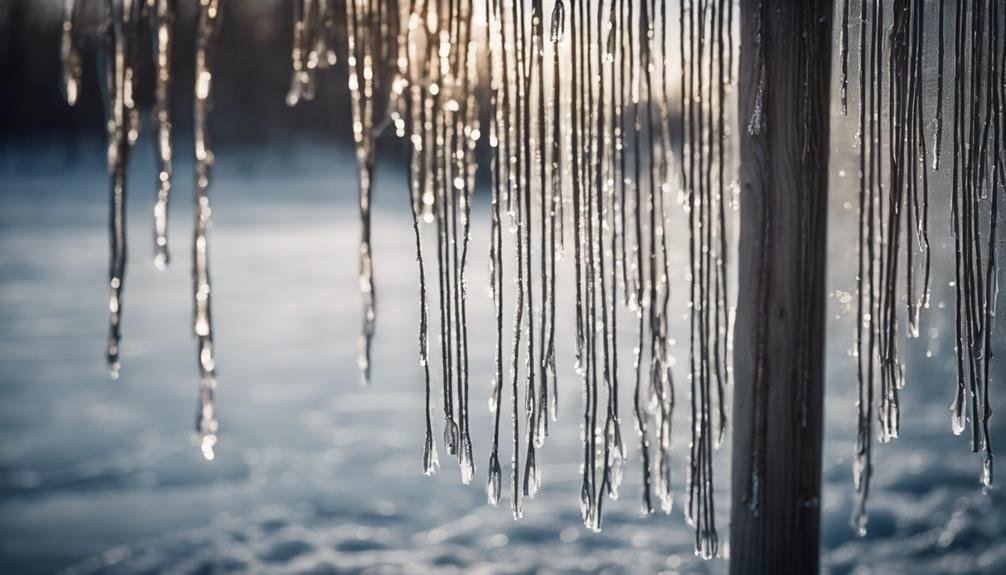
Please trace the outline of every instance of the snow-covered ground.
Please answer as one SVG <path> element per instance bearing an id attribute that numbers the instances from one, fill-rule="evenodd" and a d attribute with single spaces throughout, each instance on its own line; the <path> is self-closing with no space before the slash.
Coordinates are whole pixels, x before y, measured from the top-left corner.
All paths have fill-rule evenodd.
<path id="1" fill-rule="evenodd" d="M 582 527 L 578 505 L 579 419 L 581 396 L 570 353 L 571 304 L 560 311 L 560 418 L 540 455 L 544 489 L 516 523 L 506 507 L 486 506 L 484 487 L 490 425 L 487 406 L 494 340 L 491 302 L 485 295 L 488 215 L 484 196 L 476 200 L 469 317 L 472 364 L 472 429 L 479 472 L 473 485 L 461 486 L 456 463 L 441 450 L 441 471 L 431 479 L 421 474 L 423 381 L 417 360 L 418 284 L 403 173 L 383 165 L 377 181 L 374 239 L 379 309 L 372 387 L 358 386 L 355 355 L 360 312 L 356 275 L 355 174 L 350 150 L 322 147 L 220 153 L 213 194 L 212 268 L 221 433 L 215 462 L 203 462 L 192 438 L 197 382 L 195 344 L 189 336 L 190 165 L 178 164 L 171 225 L 174 263 L 165 273 L 151 266 L 152 153 L 138 152 L 129 204 L 129 265 L 125 287 L 123 369 L 119 382 L 108 381 L 102 359 L 106 329 L 107 201 L 100 152 L 88 152 L 74 163 L 36 153 L 0 162 L 0 573 L 174 572 L 421 573 L 724 572 L 727 561 L 694 559 L 693 536 L 676 502 L 672 516 L 639 517 L 639 465 L 632 449 L 620 500 L 605 505 L 604 530 L 598 535 Z M 849 528 L 855 390 L 848 311 L 841 292 L 851 292 L 854 242 L 848 240 L 854 213 L 836 191 L 832 213 L 829 352 L 822 540 L 825 567 L 833 573 L 1006 573 L 1006 543 L 1001 490 L 983 496 L 978 485 L 980 460 L 949 432 L 952 348 L 930 332 L 908 346 L 909 373 L 902 438 L 878 449 L 869 536 L 858 540 Z M 717 501 L 721 537 L 727 537 L 728 446 L 718 458 Z M 687 452 L 685 412 L 679 408 L 675 441 L 675 492 L 681 495 Z M 674 333 L 684 342 L 683 252 L 676 254 Z M 949 309 L 934 308 L 924 329 L 947 325 Z M 681 398 L 686 394 L 682 360 L 674 373 Z M 676 243 L 684 226 L 672 225 L 671 246 Z"/>

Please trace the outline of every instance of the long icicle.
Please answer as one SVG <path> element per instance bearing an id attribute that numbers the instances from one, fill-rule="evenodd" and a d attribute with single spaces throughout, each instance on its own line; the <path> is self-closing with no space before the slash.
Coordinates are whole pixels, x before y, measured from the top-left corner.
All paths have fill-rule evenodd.
<path id="1" fill-rule="evenodd" d="M 852 527 L 860 536 L 866 533 L 866 507 L 872 475 L 873 412 L 875 387 L 874 374 L 879 319 L 877 270 L 880 266 L 874 253 L 882 242 L 877 239 L 876 227 L 879 196 L 877 185 L 880 179 L 877 173 L 880 166 L 880 145 L 877 117 L 880 98 L 879 31 L 878 21 L 879 3 L 875 1 L 872 5 L 865 2 L 861 3 L 860 58 L 860 134 L 859 207 L 860 211 L 857 322 L 857 355 L 859 359 L 858 426 L 853 473 L 854 485 L 858 495 L 851 520 Z"/>
<path id="2" fill-rule="evenodd" d="M 549 297 L 548 318 L 549 328 L 543 368 L 544 375 L 551 379 L 551 398 L 548 415 L 554 422 L 557 418 L 558 408 L 558 390 L 555 366 L 556 262 L 559 255 L 556 244 L 556 234 L 559 234 L 559 250 L 562 251 L 563 193 L 562 170 L 562 103 L 561 80 L 559 60 L 560 47 L 565 31 L 565 8 L 563 0 L 555 0 L 550 23 L 550 37 L 553 55 L 552 76 L 553 87 L 551 104 L 553 113 L 552 118 L 552 145 L 550 151 L 550 176 L 549 203 L 550 245 L 548 251 L 550 255 L 549 284 L 548 293 Z"/>
<path id="3" fill-rule="evenodd" d="M 504 93 L 508 88 L 501 84 L 500 71 L 505 65 L 505 57 L 503 53 L 501 0 L 486 0 L 487 33 L 486 44 L 489 50 L 490 64 L 490 144 L 492 151 L 492 210 L 489 265 L 491 292 L 495 312 L 496 330 L 495 369 L 490 398 L 490 412 L 494 414 L 492 446 L 488 465 L 487 500 L 492 506 L 497 506 L 501 498 L 502 471 L 499 459 L 500 423 L 502 410 L 503 364 L 503 343 L 504 339 L 503 316 L 502 211 L 503 195 L 509 179 L 509 146 L 500 139 L 505 137 L 508 129 Z"/>
<path id="4" fill-rule="evenodd" d="M 428 476 L 435 474 L 439 467 L 439 462 L 432 424 L 431 385 L 429 350 L 429 309 L 421 227 L 422 219 L 421 211 L 423 190 L 422 158 L 423 154 L 421 134 L 414 134 L 410 140 L 409 179 L 410 201 L 420 282 L 420 328 L 419 332 L 420 362 L 424 372 L 425 392 L 425 435 L 423 453 L 423 473 Z M 406 20 L 405 39 L 400 40 L 400 65 L 404 65 L 405 69 L 401 71 L 401 77 L 407 81 L 408 96 L 405 100 L 409 118 L 416 124 L 420 122 L 422 105 L 421 88 L 421 76 L 417 60 L 420 55 L 413 51 L 412 35 L 418 27 L 413 17 L 416 13 L 414 1 Z"/>
<path id="5" fill-rule="evenodd" d="M 374 110 L 374 48 L 381 39 L 376 29 L 374 0 L 347 0 L 349 91 L 351 96 L 353 116 L 353 132 L 359 169 L 359 210 L 361 222 L 361 230 L 359 254 L 359 273 L 360 289 L 363 299 L 363 319 L 358 354 L 358 366 L 361 371 L 361 382 L 369 385 L 371 374 L 371 348 L 376 322 L 376 312 L 371 245 L 371 197 L 375 158 L 376 135 L 373 124 Z"/>
<path id="6" fill-rule="evenodd" d="M 213 67 L 213 46 L 218 30 L 221 5 L 220 0 L 200 0 L 196 45 L 196 76 L 194 109 L 195 179 L 195 222 L 193 252 L 194 330 L 198 343 L 198 359 L 201 379 L 199 408 L 197 414 L 197 430 L 200 436 L 200 449 L 207 460 L 213 460 L 218 428 L 215 403 L 216 381 L 211 306 L 211 295 L 207 233 L 210 225 L 211 212 L 209 202 L 210 179 L 214 157 L 209 138 L 208 122 L 212 99 Z"/>
<path id="7" fill-rule="evenodd" d="M 512 91 L 511 100 L 514 104 L 512 122 L 514 136 L 511 140 L 510 161 L 513 169 L 509 194 L 511 201 L 512 217 L 516 224 L 515 260 L 517 288 L 511 351 L 512 415 L 512 428 L 513 450 L 511 460 L 511 507 L 514 518 L 523 517 L 520 466 L 520 437 L 519 396 L 521 335 L 524 328 L 525 302 L 527 295 L 525 288 L 524 239 L 523 227 L 526 217 L 520 194 L 527 193 L 523 176 L 524 150 L 527 137 L 522 114 L 522 105 L 527 106 L 526 98 L 522 89 L 524 79 L 522 69 L 523 40 L 519 34 L 520 13 L 516 2 L 511 1 L 509 27 L 510 36 L 506 43 L 512 48 L 512 78 L 505 79 L 508 90 Z M 528 357 L 529 370 L 534 363 Z M 511 67 L 509 59 L 504 69 Z"/>
<path id="8" fill-rule="evenodd" d="M 689 375 L 691 392 L 692 435 L 689 471 L 687 479 L 688 495 L 686 517 L 696 528 L 696 553 L 704 557 L 713 557 L 720 551 L 715 523 L 713 472 L 713 454 L 726 429 L 725 388 L 728 382 L 727 339 L 729 332 L 725 255 L 727 233 L 724 207 L 723 156 L 724 118 L 722 114 L 729 55 L 722 47 L 725 24 L 729 11 L 723 1 L 682 2 L 682 35 L 688 37 L 682 52 L 684 149 L 682 179 L 689 220 L 689 286 L 690 328 Z M 753 509 L 757 508 L 760 438 L 756 415 L 755 461 L 748 500 Z M 763 110 L 757 104 L 747 129 L 753 134 L 761 132 Z M 762 53 L 760 36 L 754 49 Z"/>
<path id="9" fill-rule="evenodd" d="M 157 192 L 153 213 L 154 217 L 154 266 L 162 271 L 168 264 L 170 260 L 168 245 L 168 209 L 173 171 L 172 125 L 170 105 L 170 93 L 172 85 L 172 76 L 171 72 L 175 13 L 175 0 L 148 0 L 154 40 L 155 70 L 155 101 L 153 114 L 156 138 Z"/>
<path id="10" fill-rule="evenodd" d="M 638 94 L 637 78 L 631 87 L 633 170 L 632 185 L 627 186 L 626 194 L 630 189 L 634 195 L 634 215 L 633 219 L 634 241 L 632 250 L 635 254 L 634 270 L 632 274 L 632 282 L 634 294 L 630 305 L 636 316 L 637 331 L 634 352 L 634 387 L 633 402 L 636 428 L 639 435 L 642 470 L 642 511 L 646 516 L 653 512 L 651 492 L 652 488 L 652 473 L 650 459 L 650 446 L 648 430 L 648 419 L 642 394 L 643 346 L 645 335 L 646 318 L 643 312 L 644 288 L 641 275 L 644 265 L 644 259 L 642 245 L 642 225 L 643 219 L 640 178 L 642 170 L 641 125 Z M 628 7 L 627 38 L 626 43 L 629 50 L 630 68 L 635 69 L 636 58 L 633 7 L 635 3 L 630 1 Z"/>
<path id="11" fill-rule="evenodd" d="M 106 82 L 107 156 L 111 192 L 109 295 L 110 324 L 106 352 L 107 365 L 112 379 L 117 379 L 121 365 L 120 358 L 122 296 L 127 258 L 126 225 L 127 174 L 131 150 L 138 136 L 139 124 L 138 111 L 134 98 L 136 83 L 139 19 L 139 5 L 133 0 L 106 0 Z"/>

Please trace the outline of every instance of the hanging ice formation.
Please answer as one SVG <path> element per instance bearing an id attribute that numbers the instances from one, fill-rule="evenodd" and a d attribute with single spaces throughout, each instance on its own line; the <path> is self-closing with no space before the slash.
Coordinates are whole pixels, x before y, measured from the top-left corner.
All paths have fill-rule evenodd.
<path id="1" fill-rule="evenodd" d="M 154 263 L 157 268 L 163 270 L 168 264 L 170 260 L 167 235 L 168 221 L 168 206 L 173 168 L 172 127 L 170 111 L 171 70 L 173 43 L 173 29 L 175 14 L 175 0 L 148 0 L 147 6 L 152 22 L 152 33 L 154 40 L 155 84 L 154 124 L 156 132 L 157 178 L 158 192 L 154 208 L 155 255 Z"/>
<path id="2" fill-rule="evenodd" d="M 387 45 L 398 46 L 398 7 L 376 0 L 293 0 L 294 22 L 291 56 L 292 78 L 286 101 L 289 106 L 296 106 L 301 100 L 314 100 L 316 70 L 328 68 L 337 63 L 336 43 L 344 38 L 352 114 L 352 130 L 355 143 L 359 175 L 358 188 L 361 231 L 359 254 L 359 281 L 363 304 L 363 319 L 357 354 L 362 384 L 369 384 L 371 376 L 371 347 L 376 324 L 376 299 L 370 240 L 370 208 L 377 140 L 385 124 L 375 128 L 374 119 L 383 112 L 396 118 L 396 132 L 401 130 L 401 120 L 388 97 L 388 86 L 381 85 L 390 70 L 399 71 L 402 54 L 388 50 Z M 399 96 L 402 85 L 397 76 L 391 89 Z"/>
<path id="3" fill-rule="evenodd" d="M 725 150 L 728 128 L 726 115 L 726 87 L 732 80 L 732 2 L 698 2 L 690 4 L 682 15 L 681 77 L 682 93 L 683 187 L 689 219 L 689 304 L 691 309 L 689 365 L 692 423 L 691 464 L 689 468 L 687 517 L 697 528 L 697 551 L 708 558 L 719 550 L 714 513 L 712 452 L 722 442 L 727 422 L 725 387 L 729 384 L 730 318 L 728 306 L 726 205 L 728 189 Z"/>
<path id="4" fill-rule="evenodd" d="M 374 75 L 382 40 L 381 32 L 384 28 L 382 4 L 373 0 L 346 0 L 348 84 L 352 105 L 352 130 L 356 148 L 359 176 L 359 208 L 361 224 L 361 234 L 359 252 L 359 277 L 360 289 L 363 299 L 363 321 L 359 343 L 358 362 L 363 384 L 369 383 L 371 371 L 371 347 L 376 321 L 376 314 L 370 234 L 371 228 L 370 206 L 375 157 L 376 134 L 373 128 L 375 97 L 375 83 L 381 76 Z M 310 14 L 310 9 L 305 9 L 304 14 Z"/>
<path id="5" fill-rule="evenodd" d="M 173 172 L 172 126 L 170 112 L 171 68 L 176 0 L 66 0 L 63 24 L 62 48 L 64 92 L 69 105 L 75 105 L 82 89 L 82 52 L 85 40 L 84 27 L 91 7 L 101 8 L 102 55 L 107 133 L 107 153 L 110 182 L 110 326 L 106 354 L 109 371 L 113 380 L 119 376 L 120 365 L 122 298 L 127 258 L 126 229 L 127 172 L 131 151 L 139 135 L 140 117 L 136 101 L 140 73 L 152 69 L 154 81 L 153 118 L 157 172 L 154 211 L 154 265 L 161 270 L 168 264 L 167 219 Z M 195 228 L 193 240 L 193 328 L 198 344 L 197 356 L 201 379 L 196 423 L 202 454 L 212 460 L 217 428 L 214 403 L 215 375 L 210 298 L 207 233 L 211 221 L 208 197 L 213 156 L 207 123 L 211 106 L 213 73 L 212 50 L 219 20 L 220 0 L 200 0 L 196 39 L 196 76 L 194 100 L 195 204 Z M 140 41 L 152 41 L 153 64 L 141 61 Z"/>
<path id="6" fill-rule="evenodd" d="M 360 249 L 359 278 L 364 310 L 358 362 L 365 382 L 370 379 L 370 352 L 376 317 L 370 238 L 371 196 L 377 142 L 386 126 L 408 142 L 410 197 L 420 279 L 420 360 L 427 388 L 423 472 L 437 471 L 429 333 L 431 318 L 423 235 L 435 237 L 435 295 L 439 329 L 445 450 L 458 458 L 462 482 L 476 476 L 469 421 L 469 370 L 467 287 L 472 198 L 476 180 L 476 147 L 488 146 L 492 175 L 490 275 L 497 330 L 495 372 L 489 396 L 494 428 L 487 483 L 487 499 L 496 505 L 503 495 L 500 450 L 504 388 L 508 386 L 511 427 L 510 494 L 513 516 L 520 517 L 523 499 L 536 495 L 543 481 L 537 455 L 558 412 L 555 341 L 557 264 L 572 245 L 575 286 L 575 365 L 584 392 L 581 500 L 584 524 L 600 530 L 604 499 L 618 497 L 626 451 L 619 407 L 618 307 L 624 306 L 635 319 L 633 417 L 638 433 L 643 475 L 642 510 L 671 512 L 671 424 L 675 400 L 668 328 L 669 264 L 666 228 L 668 196 L 680 176 L 679 198 L 689 217 L 690 383 L 692 430 L 686 514 L 697 530 L 696 551 L 707 558 L 718 552 L 713 503 L 712 453 L 725 430 L 724 390 L 729 381 L 726 196 L 728 119 L 725 110 L 732 74 L 732 1 L 682 0 L 678 5 L 680 127 L 672 121 L 673 27 L 666 2 L 555 0 L 401 0 L 295 0 L 289 105 L 314 98 L 316 74 L 345 54 L 359 174 Z M 139 127 L 136 93 L 141 39 L 152 39 L 157 179 L 154 226 L 155 266 L 168 265 L 167 220 L 173 157 L 169 103 L 175 0 L 106 0 L 109 165 L 112 194 L 109 367 L 118 374 L 121 297 L 125 264 L 126 166 Z M 220 0 L 200 0 L 196 37 L 195 140 L 194 326 L 201 380 L 197 426 L 204 455 L 212 459 L 217 430 L 207 242 L 210 213 L 208 196 L 213 158 L 207 123 L 212 101 L 212 46 L 219 20 Z M 81 31 L 87 0 L 67 0 L 62 41 L 64 89 L 71 106 L 81 90 Z M 504 268 L 506 244 L 512 244 L 515 282 L 510 347 L 506 350 Z M 477 92 L 488 83 L 488 138 L 483 138 Z M 676 175 L 672 143 L 677 137 L 682 147 Z"/>
<path id="7" fill-rule="evenodd" d="M 497 505 L 502 495 L 501 435 L 505 405 L 509 405 L 512 443 L 509 476 L 512 514 L 521 517 L 523 498 L 535 496 L 543 480 L 536 456 L 558 411 L 555 344 L 557 263 L 572 250 L 575 279 L 576 365 L 584 391 L 581 505 L 585 524 L 599 530 L 604 498 L 618 496 L 625 452 L 619 408 L 618 305 L 625 305 L 636 318 L 633 411 L 642 457 L 644 514 L 653 512 L 655 496 L 664 512 L 671 512 L 671 416 L 675 404 L 668 336 L 669 270 L 666 233 L 667 197 L 675 183 L 672 142 L 676 136 L 685 142 L 681 193 L 691 225 L 691 383 L 693 431 L 686 514 L 697 527 L 697 550 L 706 557 L 718 553 L 713 506 L 712 455 L 725 429 L 724 388 L 728 384 L 727 231 L 726 95 L 732 76 L 732 1 L 682 2 L 679 7 L 682 122 L 679 134 L 672 133 L 672 25 L 665 2 L 556 0 L 548 7 L 543 0 L 404 0 L 395 8 L 373 0 L 348 0 L 346 21 L 325 22 L 337 1 L 299 0 L 294 3 L 293 79 L 288 104 L 311 98 L 314 70 L 334 61 L 332 41 L 345 26 L 361 185 L 365 298 L 372 297 L 367 233 L 375 138 L 389 122 L 410 147 L 409 186 L 420 280 L 420 358 L 427 390 L 423 470 L 432 475 L 438 466 L 432 411 L 429 338 L 430 304 L 423 244 L 425 224 L 433 224 L 436 250 L 435 298 L 439 325 L 445 450 L 459 459 L 462 480 L 469 483 L 475 472 L 469 428 L 469 378 L 467 324 L 467 281 L 471 200 L 475 182 L 477 145 L 488 145 L 491 168 L 490 287 L 497 332 L 490 407 L 494 415 L 487 483 L 488 502 Z M 506 357 L 504 267 L 506 244 L 513 244 L 514 300 L 509 353 Z M 488 138 L 483 138 L 476 90 L 488 83 Z M 381 57 L 396 64 L 376 70 Z M 370 316 L 364 330 L 366 342 L 373 326 Z"/>
<path id="8" fill-rule="evenodd" d="M 208 264 L 208 250 L 207 233 L 210 223 L 211 213 L 208 196 L 214 155 L 210 143 L 207 123 L 211 105 L 213 78 L 212 53 L 220 16 L 220 0 L 200 0 L 198 23 L 196 34 L 196 76 L 194 109 L 195 161 L 195 216 L 193 250 L 194 331 L 198 343 L 198 360 L 201 378 L 199 404 L 196 422 L 202 453 L 208 461 L 214 458 L 214 447 L 217 441 L 218 424 L 215 415 L 215 395 L 216 383 L 213 334 L 210 301 L 211 291 Z"/>
<path id="9" fill-rule="evenodd" d="M 109 301 L 110 325 L 106 356 L 110 374 L 113 379 L 118 378 L 120 367 L 121 310 L 126 264 L 126 222 L 127 172 L 130 153 L 139 133 L 139 112 L 134 98 L 138 79 L 139 34 L 141 25 L 140 4 L 135 2 L 107 2 L 105 54 L 107 153 L 111 192 L 110 242 L 111 248 L 109 277 L 110 297 Z M 67 12 L 74 14 L 72 5 Z M 68 82 L 67 94 L 71 93 Z"/>
<path id="10" fill-rule="evenodd" d="M 951 428 L 956 435 L 962 433 L 970 419 L 972 451 L 984 451 L 982 485 L 991 486 L 993 457 L 988 425 L 991 412 L 989 397 L 991 346 L 998 287 L 997 219 L 1002 216 L 999 197 L 1006 182 L 1006 147 L 1003 143 L 1006 49 L 1006 4 L 981 0 L 962 0 L 949 6 L 943 1 L 927 4 L 921 0 L 897 0 L 892 3 L 861 0 L 858 46 L 859 64 L 859 241 L 856 345 L 859 419 L 853 476 L 859 499 L 851 523 L 860 534 L 866 533 L 866 504 L 872 471 L 873 418 L 876 413 L 881 443 L 897 437 L 900 425 L 899 395 L 904 385 L 904 368 L 897 350 L 903 328 L 909 337 L 918 337 L 921 310 L 930 306 L 930 171 L 940 170 L 944 115 L 945 21 L 953 17 L 952 172 L 949 200 L 934 217 L 949 217 L 954 248 L 956 387 L 951 409 Z M 848 85 L 849 4 L 843 0 L 841 86 Z M 923 60 L 928 41 L 938 45 L 936 77 L 924 74 Z M 935 125 L 927 129 L 923 94 L 935 94 Z M 929 39 L 926 35 L 926 18 L 938 18 L 937 37 Z M 933 138 L 931 165 L 927 138 Z"/>
<path id="11" fill-rule="evenodd" d="M 427 388 L 423 472 L 438 470 L 429 339 L 431 316 L 423 235 L 434 236 L 445 450 L 457 458 L 465 484 L 476 476 L 469 424 L 468 272 L 471 206 L 476 180 L 476 148 L 487 147 L 491 176 L 490 290 L 497 331 L 490 409 L 494 414 L 486 489 L 490 504 L 502 499 L 501 430 L 506 386 L 511 423 L 510 496 L 514 517 L 542 485 L 537 455 L 558 412 L 555 342 L 557 265 L 565 253 L 573 253 L 576 370 L 584 391 L 581 499 L 584 524 L 599 530 L 604 499 L 617 497 L 626 453 L 619 408 L 619 303 L 635 316 L 633 415 L 642 460 L 642 512 L 671 511 L 671 424 L 675 400 L 668 328 L 669 280 L 666 201 L 677 176 L 688 223 L 689 388 L 691 431 L 685 515 L 696 528 L 696 552 L 707 558 L 717 554 L 712 461 L 727 424 L 725 394 L 731 378 L 728 267 L 729 94 L 733 69 L 733 0 L 679 0 L 675 31 L 666 1 L 648 0 L 404 0 L 295 0 L 289 105 L 314 98 L 316 74 L 345 54 L 359 173 L 360 252 L 358 265 L 364 313 L 358 362 L 365 382 L 370 378 L 375 299 L 370 240 L 371 196 L 377 141 L 387 126 L 408 143 L 409 189 L 420 281 L 420 360 Z M 899 396 L 905 380 L 899 350 L 902 329 L 914 338 L 930 297 L 930 219 L 945 214 L 951 222 L 954 251 L 956 378 L 950 426 L 960 435 L 971 421 L 971 448 L 983 454 L 982 484 L 991 486 L 993 457 L 989 430 L 991 345 L 998 290 L 1000 196 L 1006 183 L 1006 80 L 1006 3 L 988 1 L 860 0 L 858 36 L 849 16 L 855 4 L 842 0 L 840 103 L 848 111 L 850 43 L 858 56 L 859 200 L 856 352 L 859 420 L 853 470 L 858 499 L 852 525 L 865 533 L 875 416 L 881 442 L 899 435 Z M 82 90 L 84 28 L 89 6 L 100 7 L 111 205 L 108 364 L 113 379 L 119 374 L 122 300 L 126 261 L 127 162 L 139 131 L 138 76 L 145 68 L 139 42 L 152 42 L 157 173 L 154 212 L 154 265 L 168 265 L 167 217 L 173 174 L 172 126 L 169 103 L 176 0 L 65 0 L 61 42 L 63 88 L 68 104 L 75 105 Z M 197 426 L 204 456 L 212 460 L 217 430 L 207 242 L 212 154 L 207 124 L 212 100 L 212 49 L 219 22 L 221 0 L 199 0 L 196 36 L 195 131 L 194 328 L 201 379 Z M 952 76 L 952 191 L 945 212 L 930 213 L 930 172 L 943 169 L 944 86 Z M 755 414 L 754 462 L 747 501 L 756 513 L 760 502 L 760 455 L 767 447 L 762 410 Z M 758 51 L 758 102 L 743 128 L 755 135 L 767 129 L 760 100 L 768 87 L 761 34 L 751 48 Z M 513 245 L 514 309 L 507 351 L 504 263 L 507 244 Z M 923 72 L 927 41 L 938 44 L 936 77 Z M 945 41 L 953 37 L 953 75 L 945 75 Z M 936 92 L 934 123 L 926 126 L 927 95 Z M 928 41 L 926 18 L 938 18 L 937 37 Z M 680 100 L 672 107 L 671 84 L 676 71 Z M 798 113 L 809 116 L 806 80 Z M 475 96 L 487 87 L 488 103 Z M 479 118 L 488 118 L 486 139 Z M 757 350 L 762 375 L 764 350 Z"/>
<path id="12" fill-rule="evenodd" d="M 294 16 L 293 45 L 291 57 L 293 71 L 290 88 L 286 100 L 288 105 L 294 106 L 301 100 L 313 100 L 315 93 L 315 80 L 316 70 L 325 69 L 336 64 L 338 55 L 335 50 L 336 16 L 336 7 L 327 0 L 294 0 Z"/>

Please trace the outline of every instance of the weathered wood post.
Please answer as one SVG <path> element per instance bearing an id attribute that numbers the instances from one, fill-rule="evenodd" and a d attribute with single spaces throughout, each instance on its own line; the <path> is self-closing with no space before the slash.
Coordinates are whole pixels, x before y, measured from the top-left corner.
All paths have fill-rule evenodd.
<path id="1" fill-rule="evenodd" d="M 740 121 L 741 220 L 739 263 L 739 293 L 734 345 L 735 377 L 730 548 L 730 573 L 759 574 L 815 573 L 819 570 L 821 461 L 823 414 L 827 185 L 832 27 L 832 0 L 741 0 Z"/>

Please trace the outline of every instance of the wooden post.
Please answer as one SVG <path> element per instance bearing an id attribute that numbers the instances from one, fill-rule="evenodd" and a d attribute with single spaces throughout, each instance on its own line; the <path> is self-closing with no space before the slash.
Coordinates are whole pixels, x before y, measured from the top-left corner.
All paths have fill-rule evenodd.
<path id="1" fill-rule="evenodd" d="M 819 569 L 821 461 L 823 416 L 827 178 L 831 82 L 832 0 L 741 0 L 740 118 L 741 224 L 739 244 L 739 290 L 734 349 L 735 374 L 730 551 L 730 572 L 736 574 L 816 573 Z"/>

